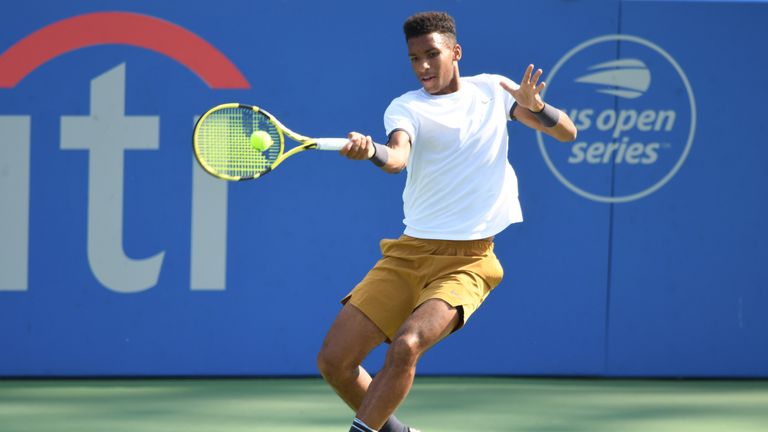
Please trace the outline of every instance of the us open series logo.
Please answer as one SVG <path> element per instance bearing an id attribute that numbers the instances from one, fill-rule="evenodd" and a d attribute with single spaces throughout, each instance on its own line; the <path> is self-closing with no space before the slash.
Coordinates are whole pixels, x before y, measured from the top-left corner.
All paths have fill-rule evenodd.
<path id="1" fill-rule="evenodd" d="M 571 143 L 560 143 L 538 132 L 537 137 L 542 156 L 554 176 L 570 190 L 587 199 L 605 203 L 625 203 L 645 197 L 659 190 L 675 176 L 683 165 L 692 147 L 696 126 L 696 104 L 691 86 L 683 70 L 671 55 L 653 42 L 632 35 L 607 35 L 588 40 L 573 48 L 560 59 L 546 78 L 547 86 L 542 95 L 551 90 L 557 93 L 557 105 L 569 115 L 578 129 L 578 139 Z"/>

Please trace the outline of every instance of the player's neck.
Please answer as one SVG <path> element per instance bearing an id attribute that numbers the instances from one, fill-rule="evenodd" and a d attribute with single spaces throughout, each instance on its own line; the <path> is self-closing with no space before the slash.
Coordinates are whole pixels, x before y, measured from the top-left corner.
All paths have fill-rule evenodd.
<path id="1" fill-rule="evenodd" d="M 462 85 L 458 68 L 458 64 L 454 64 L 453 76 L 449 83 L 438 92 L 431 95 L 438 96 L 452 94 L 457 92 L 461 89 Z"/>
<path id="2" fill-rule="evenodd" d="M 448 86 L 447 86 L 449 90 L 447 94 L 452 93 L 458 92 L 461 88 L 462 87 L 461 82 L 458 66 L 458 64 L 454 64 L 454 71 L 453 78 L 450 82 Z"/>

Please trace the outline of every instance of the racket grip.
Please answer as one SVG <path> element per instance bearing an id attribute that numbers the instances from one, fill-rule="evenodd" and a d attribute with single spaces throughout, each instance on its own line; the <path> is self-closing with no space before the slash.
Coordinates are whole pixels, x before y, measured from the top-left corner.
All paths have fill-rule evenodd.
<path id="1" fill-rule="evenodd" d="M 318 138 L 314 140 L 317 145 L 316 149 L 321 150 L 338 151 L 347 144 L 349 140 L 345 138 Z"/>

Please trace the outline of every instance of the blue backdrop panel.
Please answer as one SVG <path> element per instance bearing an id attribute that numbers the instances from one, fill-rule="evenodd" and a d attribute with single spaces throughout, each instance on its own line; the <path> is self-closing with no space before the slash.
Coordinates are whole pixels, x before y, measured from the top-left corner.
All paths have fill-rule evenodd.
<path id="1" fill-rule="evenodd" d="M 506 270 L 505 279 L 465 328 L 426 354 L 419 373 L 558 375 L 723 375 L 767 376 L 766 321 L 758 312 L 768 307 L 764 267 L 766 154 L 759 144 L 765 130 L 756 113 L 768 91 L 758 79 L 768 66 L 749 43 L 765 35 L 766 5 L 598 1 L 537 1 L 536 13 L 547 18 L 547 32 L 538 20 L 518 19 L 523 2 L 318 2 L 298 1 L 263 4 L 241 1 L 206 11 L 170 2 L 67 2 L 20 3 L 0 19 L 0 286 L 0 375 L 315 375 L 315 354 L 345 295 L 379 258 L 378 241 L 401 234 L 403 175 L 387 175 L 366 164 L 319 152 L 298 155 L 258 182 L 224 183 L 202 173 L 191 156 L 191 129 L 196 116 L 217 103 L 237 101 L 263 106 L 296 131 L 315 136 L 343 136 L 352 129 L 385 140 L 381 116 L 391 99 L 418 86 L 409 65 L 401 28 L 403 19 L 417 10 L 443 9 L 456 16 L 463 50 L 461 74 L 500 73 L 518 81 L 529 62 L 545 69 L 546 99 L 570 113 L 580 130 L 576 143 L 560 143 L 510 122 L 510 159 L 518 174 L 525 221 L 497 236 L 496 251 Z M 9 49 L 42 29 L 65 31 L 15 54 Z M 379 368 L 384 350 L 379 348 L 365 365 Z M 109 28 L 76 24 L 95 16 Z M 23 73 L 23 65 L 36 58 L 39 64 Z M 117 10 L 117 15 L 88 15 Z"/>
<path id="2" fill-rule="evenodd" d="M 766 293 L 768 244 L 768 227 L 764 221 L 767 210 L 765 188 L 768 183 L 768 151 L 764 144 L 763 98 L 768 92 L 767 82 L 759 77 L 767 66 L 765 58 L 751 42 L 764 37 L 768 10 L 765 4 L 664 3 L 628 2 L 623 7 L 622 28 L 625 33 L 641 35 L 664 47 L 684 69 L 695 95 L 697 118 L 694 139 L 689 155 L 672 181 L 646 199 L 615 207 L 607 373 L 613 375 L 638 375 L 765 376 L 768 372 L 768 323 L 764 311 L 768 301 Z M 676 75 L 661 68 L 652 85 L 667 87 L 668 96 L 654 100 L 658 106 L 675 107 L 687 92 Z M 673 147 L 685 144 L 684 136 L 671 132 L 666 138 Z M 739 108 L 731 107 L 728 87 L 737 88 Z M 630 173 L 618 168 L 616 182 L 631 182 Z M 678 115 L 676 128 L 687 129 L 691 123 L 685 115 Z M 679 27 L 680 17 L 685 17 L 684 31 L 669 31 Z"/>

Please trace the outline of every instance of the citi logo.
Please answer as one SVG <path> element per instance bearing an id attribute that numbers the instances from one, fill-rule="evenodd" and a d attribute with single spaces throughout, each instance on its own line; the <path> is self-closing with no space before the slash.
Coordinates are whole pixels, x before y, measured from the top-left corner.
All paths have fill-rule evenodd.
<path id="1" fill-rule="evenodd" d="M 653 42 L 632 35 L 608 35 L 588 40 L 573 48 L 560 59 L 545 79 L 548 84 L 544 92 L 554 92 L 553 100 L 570 116 L 580 133 L 576 142 L 564 144 L 537 133 L 540 150 L 549 169 L 561 183 L 574 192 L 590 200 L 608 203 L 619 203 L 637 200 L 658 190 L 672 179 L 681 168 L 692 146 L 696 123 L 696 109 L 693 91 L 683 70 L 673 57 Z"/>
<path id="2" fill-rule="evenodd" d="M 87 187 L 72 191 L 71 201 L 79 203 L 85 198 L 86 229 L 83 238 L 77 237 L 78 247 L 87 250 L 87 264 L 96 280 L 107 289 L 120 293 L 138 293 L 156 286 L 162 269 L 167 266 L 166 243 L 138 256 L 125 251 L 126 238 L 137 237 L 136 230 L 129 230 L 123 222 L 127 213 L 149 217 L 150 209 L 135 202 L 128 204 L 124 198 L 126 179 L 138 175 L 136 167 L 127 163 L 128 154 L 142 154 L 153 160 L 160 157 L 161 116 L 129 113 L 126 109 L 126 63 L 122 62 L 85 79 L 90 79 L 90 91 L 81 95 L 83 100 L 89 101 L 89 112 L 72 113 L 73 108 L 52 100 L 50 104 L 56 108 L 50 114 L 4 113 L 0 118 L 0 291 L 27 291 L 29 287 L 30 232 L 41 229 L 39 225 L 30 228 L 30 197 L 43 196 L 46 188 L 55 188 L 58 179 L 51 178 L 43 188 L 34 189 L 32 172 L 39 172 L 41 160 L 33 161 L 33 149 L 48 148 L 57 153 L 77 153 L 88 160 L 87 171 L 69 172 L 70 176 L 87 176 Z M 187 29 L 157 18 L 141 14 L 121 12 L 99 12 L 63 19 L 26 35 L 0 54 L 0 96 L 31 90 L 17 88 L 26 77 L 53 59 L 84 48 L 108 45 L 121 45 L 151 51 L 173 60 L 206 84 L 209 89 L 246 89 L 251 86 L 235 65 L 215 47 Z M 191 201 L 191 211 L 178 219 L 191 219 L 191 256 L 185 259 L 189 264 L 189 290 L 225 290 L 226 266 L 227 186 L 208 178 L 190 157 L 184 183 L 191 184 L 191 191 L 186 199 Z M 44 140 L 36 138 L 47 123 L 49 130 L 59 130 L 55 137 Z M 190 131 L 196 118 L 188 118 Z M 52 127 L 50 117 L 54 117 L 58 123 Z"/>

